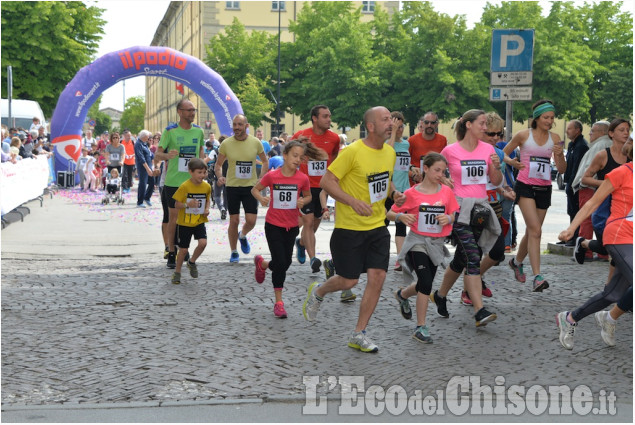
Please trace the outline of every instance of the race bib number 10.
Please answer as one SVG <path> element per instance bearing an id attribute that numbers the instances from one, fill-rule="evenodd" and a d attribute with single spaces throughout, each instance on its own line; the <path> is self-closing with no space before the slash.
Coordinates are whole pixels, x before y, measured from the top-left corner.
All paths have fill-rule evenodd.
<path id="1" fill-rule="evenodd" d="M 440 214 L 445 214 L 445 206 L 437 206 L 425 205 L 421 204 L 419 208 L 418 225 L 418 232 L 432 233 L 436 234 L 441 233 L 443 226 L 437 221 L 436 216 Z"/>
<path id="2" fill-rule="evenodd" d="M 367 176 L 369 190 L 370 200 L 371 204 L 385 199 L 387 196 L 390 175 L 388 171 L 384 172 Z"/>
<path id="3" fill-rule="evenodd" d="M 293 209 L 297 209 L 297 203 L 298 189 L 297 185 L 285 184 L 273 184 L 273 190 L 272 194 L 273 202 L 273 208 L 286 210 Z"/>
<path id="4" fill-rule="evenodd" d="M 463 185 L 482 184 L 487 184 L 487 164 L 485 160 L 460 160 L 461 168 L 461 182 Z"/>

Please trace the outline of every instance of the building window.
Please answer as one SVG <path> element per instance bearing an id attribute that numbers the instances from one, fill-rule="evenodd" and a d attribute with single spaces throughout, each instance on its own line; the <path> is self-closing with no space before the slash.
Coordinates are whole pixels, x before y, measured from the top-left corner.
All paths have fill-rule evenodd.
<path id="1" fill-rule="evenodd" d="M 240 1 L 226 1 L 226 9 L 237 10 L 241 9 L 240 8 Z"/>
<path id="2" fill-rule="evenodd" d="M 272 1 L 272 11 L 278 11 L 278 7 L 280 11 L 285 11 L 286 9 L 285 1 Z"/>
<path id="3" fill-rule="evenodd" d="M 373 13 L 375 10 L 375 1 L 362 1 L 362 12 L 365 13 Z"/>

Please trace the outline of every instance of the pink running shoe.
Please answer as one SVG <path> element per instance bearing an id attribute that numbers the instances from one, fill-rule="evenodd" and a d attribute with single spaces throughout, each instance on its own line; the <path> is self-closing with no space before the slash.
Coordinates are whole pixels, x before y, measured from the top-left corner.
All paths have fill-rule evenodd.
<path id="1" fill-rule="evenodd" d="M 261 283 L 263 282 L 265 278 L 266 272 L 267 271 L 262 268 L 262 263 L 264 260 L 262 256 L 257 254 L 254 258 L 255 268 L 255 278 L 256 282 L 260 284 Z"/>
<path id="2" fill-rule="evenodd" d="M 284 307 L 284 303 L 281 301 L 274 303 L 274 314 L 276 317 L 283 318 L 287 318 L 287 313 Z"/>

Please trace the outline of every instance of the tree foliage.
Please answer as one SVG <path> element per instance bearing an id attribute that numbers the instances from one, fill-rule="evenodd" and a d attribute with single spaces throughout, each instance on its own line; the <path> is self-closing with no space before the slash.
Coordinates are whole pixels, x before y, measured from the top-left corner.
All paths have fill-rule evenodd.
<path id="1" fill-rule="evenodd" d="M 266 96 L 261 92 L 261 87 L 257 79 L 252 74 L 247 74 L 243 80 L 238 83 L 238 87 L 236 94 L 240 100 L 244 112 L 251 127 L 255 129 L 260 126 L 265 119 L 264 112 L 273 110 L 274 103 Z"/>
<path id="2" fill-rule="evenodd" d="M 144 98 L 141 96 L 134 96 L 127 99 L 124 108 L 120 121 L 120 125 L 122 129 L 129 129 L 134 134 L 136 134 L 144 128 L 144 120 L 146 109 Z"/>
<path id="3" fill-rule="evenodd" d="M 100 111 L 99 109 L 102 97 L 101 95 L 93 104 L 90 108 L 87 115 L 87 119 L 94 119 L 96 123 L 94 129 L 94 134 L 97 135 L 101 134 L 106 131 L 109 131 L 112 124 L 112 120 L 110 116 L 105 113 Z"/>
<path id="4" fill-rule="evenodd" d="M 7 81 L 7 66 L 12 66 L 13 76 L 13 97 L 38 101 L 46 116 L 51 116 L 59 95 L 68 83 L 81 68 L 91 62 L 97 50 L 105 22 L 101 17 L 103 10 L 79 1 L 38 1 L 34 2 L 12 1 L 4 1 L 0 4 L 1 16 L 1 41 L 2 82 Z M 2 97 L 7 98 L 7 86 L 2 84 Z"/>

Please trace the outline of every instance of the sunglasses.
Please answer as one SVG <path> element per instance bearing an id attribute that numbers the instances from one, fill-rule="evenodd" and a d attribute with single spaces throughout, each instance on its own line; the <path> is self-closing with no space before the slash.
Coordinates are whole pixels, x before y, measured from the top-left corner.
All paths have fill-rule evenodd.
<path id="1" fill-rule="evenodd" d="M 438 120 L 431 121 L 425 120 L 422 122 L 426 125 L 431 125 L 429 124 L 436 125 L 438 122 Z"/>
<path id="2" fill-rule="evenodd" d="M 501 138 L 505 135 L 504 134 L 503 132 L 486 132 L 485 134 L 490 137 L 496 136 L 496 135 Z"/>

